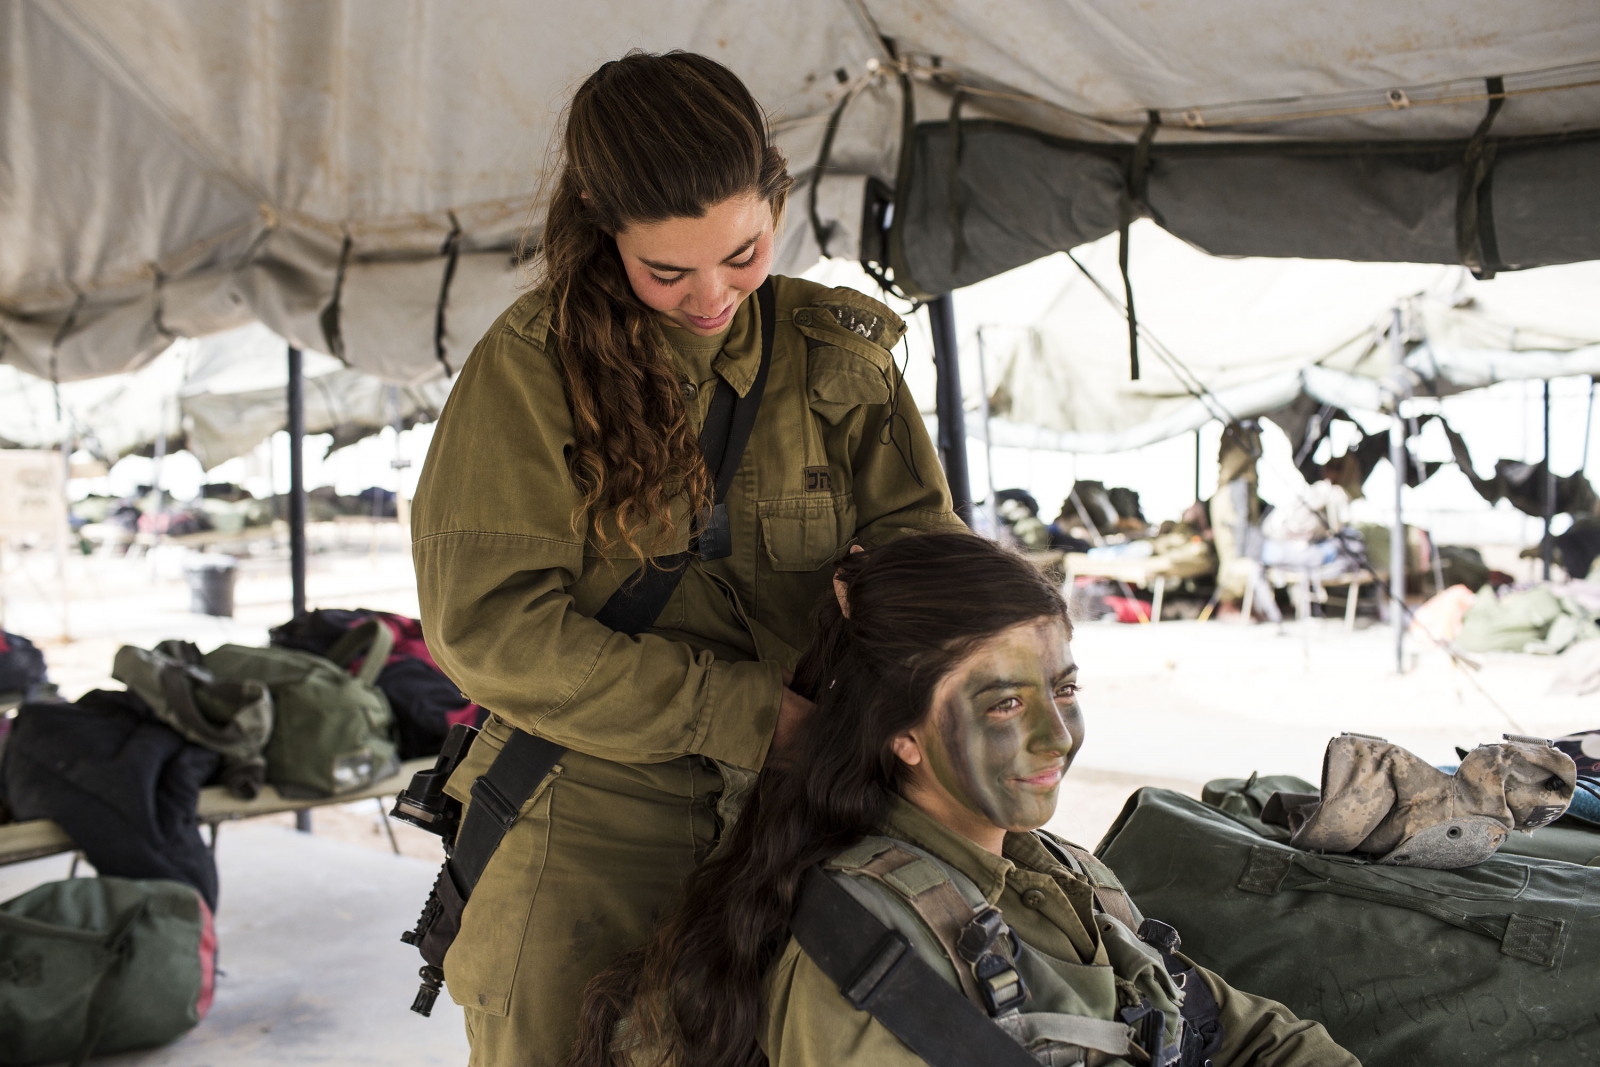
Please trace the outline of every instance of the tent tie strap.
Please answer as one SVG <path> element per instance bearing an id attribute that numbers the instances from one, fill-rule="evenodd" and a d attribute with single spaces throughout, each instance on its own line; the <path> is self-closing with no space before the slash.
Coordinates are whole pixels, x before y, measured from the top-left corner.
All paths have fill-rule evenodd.
<path id="1" fill-rule="evenodd" d="M 320 314 L 319 322 L 328 346 L 327 351 L 342 361 L 344 357 L 344 346 L 340 318 L 342 288 L 353 244 L 352 238 L 347 231 L 343 239 L 335 273 L 333 289 L 329 301 Z"/>
<path id="2" fill-rule="evenodd" d="M 1486 79 L 1488 102 L 1485 115 L 1469 140 L 1464 153 L 1456 207 L 1457 247 L 1461 261 L 1480 279 L 1491 279 L 1503 265 L 1499 260 L 1497 241 L 1493 222 L 1491 176 L 1496 150 L 1486 138 L 1505 101 L 1504 79 L 1498 75 Z"/>
<path id="3" fill-rule="evenodd" d="M 809 219 L 813 235 L 822 258 L 833 258 L 828 248 L 836 227 L 834 223 L 824 224 L 821 219 L 818 206 L 818 197 L 820 182 L 830 165 L 833 145 L 845 110 L 866 82 L 858 82 L 846 91 L 831 114 L 811 177 L 808 199 Z"/>
<path id="4" fill-rule="evenodd" d="M 1129 231 L 1131 223 L 1139 210 L 1149 212 L 1147 197 L 1150 150 L 1157 128 L 1162 122 L 1159 110 L 1149 109 L 1147 122 L 1136 144 L 1125 175 L 1119 215 L 1119 268 L 1124 282 L 1129 338 L 1130 380 L 1140 380 L 1137 319 L 1129 269 Z"/>
<path id="5" fill-rule="evenodd" d="M 446 325 L 446 311 L 451 284 L 456 270 L 462 236 L 462 228 L 454 211 L 448 211 L 451 228 L 441 249 L 441 254 L 446 257 L 436 308 L 434 328 L 434 345 L 436 357 L 445 370 L 447 376 L 454 373 L 447 359 L 444 340 Z"/>

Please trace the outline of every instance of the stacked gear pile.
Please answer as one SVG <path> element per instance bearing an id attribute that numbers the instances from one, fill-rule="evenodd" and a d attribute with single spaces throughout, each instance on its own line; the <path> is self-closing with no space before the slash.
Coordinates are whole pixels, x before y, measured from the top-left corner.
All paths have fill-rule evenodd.
<path id="1" fill-rule="evenodd" d="M 370 620 L 377 620 L 392 634 L 393 646 L 373 684 L 386 696 L 394 715 L 400 759 L 407 760 L 440 754 L 448 729 L 457 722 L 479 727 L 487 714 L 480 707 L 466 699 L 435 662 L 423 636 L 419 620 L 369 609 L 318 609 L 270 631 L 271 645 L 325 656 L 351 630 Z M 349 664 L 352 670 L 361 670 L 366 660 L 358 659 Z"/>
<path id="2" fill-rule="evenodd" d="M 384 693 L 372 683 L 391 661 L 395 631 L 383 621 L 368 618 L 345 630 L 318 655 L 303 651 L 226 645 L 204 654 L 188 642 L 166 641 L 149 650 L 124 646 L 115 657 L 113 673 L 127 691 L 92 691 L 73 703 L 36 699 L 19 707 L 0 757 L 0 818 L 55 820 L 101 876 L 48 883 L 0 907 L 0 1064 L 53 1062 L 165 1043 L 194 1026 L 209 1008 L 216 944 L 210 918 L 219 900 L 216 864 L 198 829 L 200 787 L 220 781 L 237 797 L 251 799 L 268 783 L 285 795 L 330 796 L 361 788 L 397 769 L 394 718 Z M 5 634 L 0 680 L 18 679 L 14 692 L 42 694 L 43 659 L 26 641 Z"/>
<path id="3" fill-rule="evenodd" d="M 1097 849 L 1142 909 L 1159 913 L 1184 929 L 1186 953 L 1239 987 L 1269 990 L 1300 1017 L 1317 1019 L 1367 1067 L 1481 1063 L 1574 1067 L 1600 1059 L 1600 1032 L 1594 1024 L 1592 991 L 1600 971 L 1600 832 L 1564 825 L 1525 835 L 1563 815 L 1573 797 L 1578 771 L 1562 744 L 1516 736 L 1466 754 L 1456 774 L 1445 774 L 1381 739 L 1346 734 L 1330 743 L 1321 790 L 1290 775 L 1209 783 L 1202 802 L 1169 791 L 1145 788 L 1135 794 Z M 1524 855 L 1531 840 L 1567 858 Z"/>
<path id="4" fill-rule="evenodd" d="M 0 795 L 15 820 L 51 819 L 59 824 L 100 875 L 176 881 L 192 887 L 214 908 L 219 887 L 214 857 L 200 835 L 197 812 L 199 790 L 225 766 L 225 756 L 191 741 L 161 719 L 136 693 L 93 690 L 74 703 L 25 703 L 18 711 L 0 766 Z"/>
<path id="5" fill-rule="evenodd" d="M 205 666 L 220 679 L 256 682 L 271 691 L 275 724 L 265 750 L 267 780 L 286 796 L 326 797 L 356 790 L 395 773 L 399 765 L 394 737 L 394 718 L 387 699 L 374 683 L 394 644 L 390 629 L 373 620 L 349 631 L 323 656 L 285 649 L 224 645 L 204 656 Z M 364 663 L 353 677 L 347 668 L 364 654 Z"/>
<path id="6" fill-rule="evenodd" d="M 160 720 L 189 742 L 216 752 L 222 758 L 221 781 L 236 798 L 252 799 L 266 781 L 264 750 L 274 726 L 272 695 L 258 679 L 232 680 L 217 678 L 207 666 L 205 658 L 192 643 L 168 639 L 149 651 L 125 645 L 115 655 L 112 674 Z"/>

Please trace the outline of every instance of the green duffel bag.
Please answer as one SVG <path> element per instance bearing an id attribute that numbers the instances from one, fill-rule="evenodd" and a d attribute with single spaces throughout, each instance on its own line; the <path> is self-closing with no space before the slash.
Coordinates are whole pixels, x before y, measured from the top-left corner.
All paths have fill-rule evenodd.
<path id="1" fill-rule="evenodd" d="M 287 797 L 326 797 L 357 790 L 398 771 L 392 711 L 385 695 L 373 684 L 393 648 L 393 634 L 375 618 L 347 632 L 325 657 L 291 649 L 224 645 L 205 656 L 205 665 L 218 679 L 261 681 L 271 691 L 274 709 L 273 730 L 266 747 L 266 780 Z M 359 674 L 351 675 L 346 667 L 365 654 Z"/>
<path id="2" fill-rule="evenodd" d="M 83 1063 L 89 1056 L 158 1046 L 185 1034 L 203 1018 L 211 1004 L 216 944 L 209 913 L 195 889 L 177 882 L 104 877 L 71 879 L 45 884 L 0 905 L 0 1065 L 7 1067 L 60 1062 Z"/>
<path id="3" fill-rule="evenodd" d="M 1377 865 L 1353 856 L 1309 853 L 1262 835 L 1257 818 L 1231 814 L 1175 792 L 1147 787 L 1134 794 L 1095 853 L 1114 870 L 1142 911 L 1179 929 L 1185 953 L 1240 989 L 1277 999 L 1302 1017 L 1317 1020 L 1367 1067 L 1476 1067 L 1483 1064 L 1564 1067 L 1600 1061 L 1600 869 L 1546 859 L 1498 853 L 1479 865 L 1449 871 Z"/>

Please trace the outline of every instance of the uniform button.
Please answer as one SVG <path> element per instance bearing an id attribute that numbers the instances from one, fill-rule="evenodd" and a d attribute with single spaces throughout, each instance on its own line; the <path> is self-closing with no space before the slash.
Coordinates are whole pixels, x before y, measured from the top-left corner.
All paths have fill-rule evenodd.
<path id="1" fill-rule="evenodd" d="M 803 310 L 794 312 L 793 321 L 798 325 L 805 326 L 811 324 L 811 316 L 809 311 Z"/>
<path id="2" fill-rule="evenodd" d="M 1036 909 L 1042 906 L 1046 897 L 1043 892 L 1037 889 L 1032 889 L 1027 891 L 1023 894 L 1021 899 L 1025 906 Z"/>
<path id="3" fill-rule="evenodd" d="M 682 393 L 685 399 L 693 400 L 698 394 L 700 388 L 695 382 L 685 381 L 681 383 Z"/>

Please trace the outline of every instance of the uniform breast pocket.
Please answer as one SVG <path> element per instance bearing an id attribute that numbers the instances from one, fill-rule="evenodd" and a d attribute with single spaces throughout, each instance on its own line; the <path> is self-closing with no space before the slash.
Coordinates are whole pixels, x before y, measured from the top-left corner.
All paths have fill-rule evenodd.
<path id="1" fill-rule="evenodd" d="M 770 565 L 774 571 L 787 572 L 813 571 L 833 561 L 843 545 L 855 535 L 855 509 L 851 495 L 827 495 L 759 502 L 758 507 L 763 545 Z"/>
<path id="2" fill-rule="evenodd" d="M 863 405 L 888 403 L 891 397 L 889 359 L 886 353 L 863 344 L 856 348 L 846 349 L 834 346 L 813 346 L 808 353 L 808 399 L 811 409 L 832 425 L 836 425 L 850 413 Z"/>

